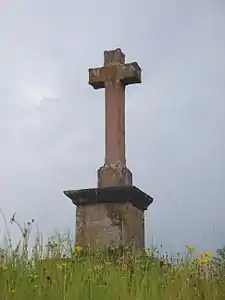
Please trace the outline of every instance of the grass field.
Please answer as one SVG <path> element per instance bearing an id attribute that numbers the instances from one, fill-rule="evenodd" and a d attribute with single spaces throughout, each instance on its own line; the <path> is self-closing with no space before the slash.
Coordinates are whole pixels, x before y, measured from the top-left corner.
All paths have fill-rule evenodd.
<path id="1" fill-rule="evenodd" d="M 73 300 L 77 299 L 82 300 L 90 299 L 99 300 L 103 299 L 114 300 L 121 299 L 138 300 L 147 299 L 168 300 L 172 299 L 193 300 L 197 299 L 202 300 L 225 300 L 225 291 L 224 276 L 212 269 L 211 253 L 201 253 L 199 257 L 194 258 L 194 249 L 186 245 L 186 256 L 181 259 L 179 253 L 175 258 L 162 257 L 154 250 L 148 250 L 147 254 L 143 253 L 136 254 L 130 249 L 113 249 L 89 251 L 85 251 L 78 246 L 74 250 L 71 238 L 67 234 L 65 238 L 58 237 L 50 240 L 45 247 L 39 235 L 30 253 L 28 253 L 28 230 L 23 233 L 22 242 L 13 249 L 9 240 L 7 247 L 0 252 L 0 300 L 54 299 Z"/>

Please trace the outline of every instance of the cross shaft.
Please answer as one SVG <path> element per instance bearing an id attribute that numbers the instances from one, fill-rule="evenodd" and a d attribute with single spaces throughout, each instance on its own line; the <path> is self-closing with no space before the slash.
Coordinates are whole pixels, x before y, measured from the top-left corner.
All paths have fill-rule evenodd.
<path id="1" fill-rule="evenodd" d="M 120 163 L 121 165 L 126 166 L 125 149 L 125 89 L 126 85 L 137 83 L 141 83 L 141 69 L 137 63 L 135 62 L 125 64 L 125 56 L 120 48 L 113 50 L 104 52 L 104 66 L 102 67 L 89 69 L 89 84 L 95 89 L 105 88 L 105 165 L 111 165 Z"/>

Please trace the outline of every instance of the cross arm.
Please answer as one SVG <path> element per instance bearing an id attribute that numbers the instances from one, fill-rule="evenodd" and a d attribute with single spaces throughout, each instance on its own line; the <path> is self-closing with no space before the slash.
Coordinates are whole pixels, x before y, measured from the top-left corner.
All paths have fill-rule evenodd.
<path id="1" fill-rule="evenodd" d="M 105 85 L 104 82 L 105 81 L 102 70 L 104 67 L 102 68 L 90 68 L 89 71 L 89 84 L 95 89 L 99 89 L 104 88 Z"/>
<path id="2" fill-rule="evenodd" d="M 141 83 L 141 69 L 137 62 L 131 62 L 133 63 L 129 63 L 122 66 L 121 70 L 120 79 L 123 84 L 126 85 L 138 83 Z"/>
<path id="3" fill-rule="evenodd" d="M 141 83 L 141 69 L 137 63 L 136 62 L 132 62 L 132 63 L 125 64 L 121 64 L 109 65 L 99 68 L 95 68 L 89 69 L 89 84 L 93 86 L 94 89 L 98 89 L 106 87 L 105 86 L 105 82 L 108 81 L 118 80 L 125 85 L 127 85 L 137 83 Z"/>

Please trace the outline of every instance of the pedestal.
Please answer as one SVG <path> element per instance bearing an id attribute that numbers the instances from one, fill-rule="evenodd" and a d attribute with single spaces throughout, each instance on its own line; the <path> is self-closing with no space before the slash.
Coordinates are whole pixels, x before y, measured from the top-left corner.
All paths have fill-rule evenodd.
<path id="1" fill-rule="evenodd" d="M 103 247 L 125 245 L 129 246 L 132 245 L 139 248 L 144 248 L 144 212 L 153 201 L 153 198 L 146 194 L 135 186 L 115 186 L 111 187 L 97 188 L 89 189 L 64 191 L 65 195 L 70 198 L 77 207 L 76 216 L 76 244 L 82 247 L 101 248 Z"/>

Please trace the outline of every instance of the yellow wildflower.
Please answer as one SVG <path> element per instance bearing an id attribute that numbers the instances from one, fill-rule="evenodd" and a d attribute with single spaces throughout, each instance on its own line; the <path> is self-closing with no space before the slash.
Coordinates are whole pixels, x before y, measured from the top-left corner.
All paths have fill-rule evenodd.
<path id="1" fill-rule="evenodd" d="M 203 265 L 210 264 L 210 263 L 212 259 L 212 253 L 208 251 L 206 252 L 200 252 L 199 256 L 197 258 L 199 264 Z"/>
<path id="2" fill-rule="evenodd" d="M 74 250 L 75 254 L 76 252 L 77 254 L 81 252 L 82 248 L 81 246 L 77 245 Z"/>
<path id="3" fill-rule="evenodd" d="M 211 261 L 212 258 L 212 252 L 208 251 L 206 252 L 205 252 L 207 256 Z"/>
<path id="4" fill-rule="evenodd" d="M 185 245 L 186 250 L 191 254 L 195 252 L 196 251 L 195 248 L 194 248 L 191 246 L 187 244 L 188 245 Z"/>

